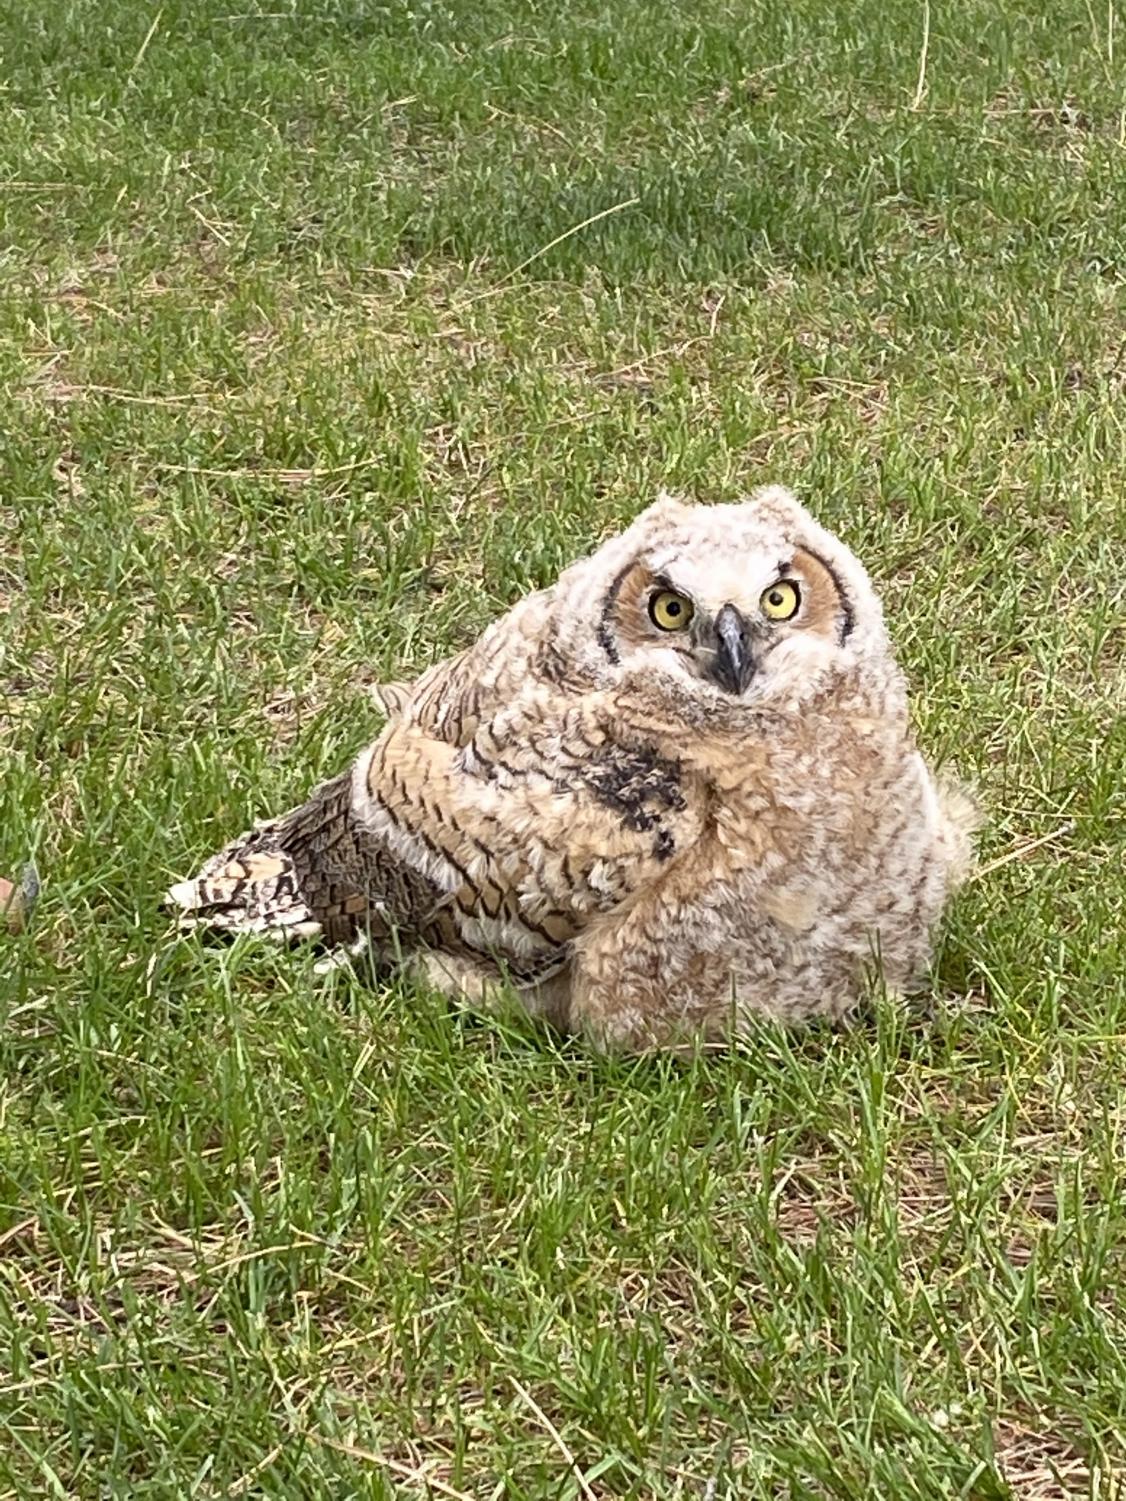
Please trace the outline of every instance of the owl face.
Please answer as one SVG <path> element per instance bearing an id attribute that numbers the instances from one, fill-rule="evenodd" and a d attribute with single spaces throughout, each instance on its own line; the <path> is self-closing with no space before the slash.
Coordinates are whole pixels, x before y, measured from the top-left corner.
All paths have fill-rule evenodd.
<path id="1" fill-rule="evenodd" d="M 582 593 L 585 617 L 597 620 L 590 648 L 603 676 L 651 671 L 702 692 L 757 706 L 780 695 L 791 699 L 814 685 L 827 669 L 885 643 L 880 608 L 862 566 L 842 543 L 818 525 L 787 491 L 771 487 L 739 505 L 688 506 L 662 496 L 623 535 L 562 576 L 557 604 L 565 605 L 574 590 Z"/>

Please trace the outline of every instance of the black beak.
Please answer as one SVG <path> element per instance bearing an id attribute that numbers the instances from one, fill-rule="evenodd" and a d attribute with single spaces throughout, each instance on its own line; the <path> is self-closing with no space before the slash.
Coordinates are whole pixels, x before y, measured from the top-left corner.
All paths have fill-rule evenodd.
<path id="1" fill-rule="evenodd" d="M 715 624 L 718 641 L 713 667 L 713 676 L 722 688 L 736 694 L 742 694 L 753 679 L 758 665 L 752 648 L 750 627 L 738 609 L 728 602 L 718 613 Z"/>

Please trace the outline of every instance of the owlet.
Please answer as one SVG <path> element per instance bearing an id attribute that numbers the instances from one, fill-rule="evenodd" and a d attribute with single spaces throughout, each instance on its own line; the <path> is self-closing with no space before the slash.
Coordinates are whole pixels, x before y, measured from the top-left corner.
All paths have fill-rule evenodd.
<path id="1" fill-rule="evenodd" d="M 316 789 L 303 805 L 238 839 L 168 893 L 184 925 L 312 938 L 341 953 L 366 951 L 379 970 L 403 966 L 443 990 L 476 998 L 513 991 L 530 1010 L 605 1047 L 639 1050 L 719 1042 L 739 1033 L 757 1013 L 792 1022 L 820 1014 L 838 1017 L 858 1003 L 874 965 L 898 992 L 916 984 L 928 964 L 936 921 L 970 863 L 974 805 L 956 786 L 938 783 L 912 741 L 905 688 L 870 580 L 856 557 L 780 487 L 765 488 L 740 505 L 694 506 L 663 495 L 625 531 L 564 571 L 552 587 L 524 598 L 467 649 L 382 694 L 389 722 L 346 772 Z"/>

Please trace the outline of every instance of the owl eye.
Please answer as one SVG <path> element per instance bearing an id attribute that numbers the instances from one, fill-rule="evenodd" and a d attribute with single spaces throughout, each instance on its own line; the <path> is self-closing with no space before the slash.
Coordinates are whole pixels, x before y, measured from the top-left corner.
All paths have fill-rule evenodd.
<path id="1" fill-rule="evenodd" d="M 690 624 L 694 614 L 694 605 L 688 598 L 672 590 L 659 590 L 652 595 L 649 602 L 649 616 L 653 623 L 662 631 L 679 631 L 685 629 Z"/>
<path id="2" fill-rule="evenodd" d="M 791 619 L 796 613 L 800 605 L 800 593 L 796 583 L 786 580 L 780 580 L 765 590 L 760 598 L 760 604 L 764 614 L 771 620 L 784 621 Z"/>

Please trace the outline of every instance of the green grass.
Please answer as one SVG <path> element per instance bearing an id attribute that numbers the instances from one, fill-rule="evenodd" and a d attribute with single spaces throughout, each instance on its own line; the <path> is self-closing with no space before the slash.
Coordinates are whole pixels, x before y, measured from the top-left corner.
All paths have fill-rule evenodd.
<path id="1" fill-rule="evenodd" d="M 326 0 L 62 0 L 0 17 L 0 872 L 36 858 L 45 890 L 34 929 L 0 942 L 0 1496 L 765 1499 L 1113 1496 L 1126 1446 L 1124 876 L 1126 629 L 1125 73 L 1114 3 L 931 6 L 908 0 L 682 0 L 412 0 L 411 6 Z M 452 1014 L 434 995 L 313 977 L 309 956 L 173 942 L 155 903 L 168 878 L 344 763 L 377 726 L 363 683 L 425 666 L 642 506 L 661 484 L 724 499 L 768 478 L 791 483 L 866 559 L 884 594 L 927 750 L 976 777 L 988 812 L 983 873 L 952 909 L 927 1006 L 878 1005 L 851 1031 L 762 1032 L 736 1054 L 695 1063 L 602 1061 L 525 1026 Z"/>

